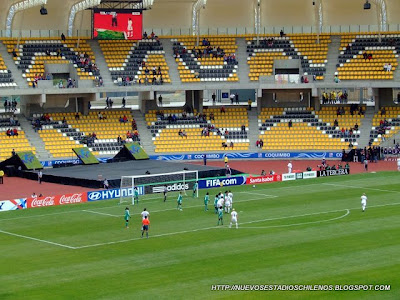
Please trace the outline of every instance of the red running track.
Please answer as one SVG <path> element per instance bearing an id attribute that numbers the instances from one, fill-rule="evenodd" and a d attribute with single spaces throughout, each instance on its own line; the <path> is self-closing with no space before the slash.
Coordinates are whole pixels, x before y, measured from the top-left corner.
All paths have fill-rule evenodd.
<path id="1" fill-rule="evenodd" d="M 29 197 L 34 192 L 38 195 L 48 196 L 82 192 L 94 190 L 77 186 L 73 186 L 49 183 L 44 182 L 40 184 L 36 181 L 14 177 L 4 177 L 4 185 L 0 185 L 0 200 L 5 200 Z M 274 170 L 278 174 L 287 173 L 287 168 L 288 160 L 233 160 L 229 162 L 231 168 L 236 169 L 242 172 L 252 174 L 259 175 L 263 169 L 268 173 L 270 170 Z M 381 161 L 377 163 L 370 163 L 368 172 L 389 171 L 393 171 L 397 170 L 397 164 L 393 161 Z M 317 165 L 321 163 L 321 160 L 316 161 L 292 160 L 293 170 L 305 171 L 307 167 L 317 168 Z M 360 163 L 350 163 L 351 174 L 361 173 L 364 172 L 364 166 Z M 207 164 L 213 166 L 224 167 L 224 161 L 208 161 Z M 337 165 L 340 161 L 327 161 L 331 165 L 335 164 Z M 191 162 L 194 164 L 202 164 L 202 160 L 197 162 Z"/>

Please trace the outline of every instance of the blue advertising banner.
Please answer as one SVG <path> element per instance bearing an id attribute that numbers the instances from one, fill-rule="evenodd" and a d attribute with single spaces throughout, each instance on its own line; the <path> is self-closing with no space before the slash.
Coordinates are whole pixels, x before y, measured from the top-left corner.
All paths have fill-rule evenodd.
<path id="1" fill-rule="evenodd" d="M 132 197 L 133 195 L 133 191 L 131 188 L 127 188 L 123 189 L 115 188 L 117 189 L 112 189 L 87 192 L 87 198 L 89 202 L 96 201 L 114 199 L 120 198 L 121 196 L 124 197 Z M 144 190 L 143 186 L 139 186 L 138 189 L 139 195 L 144 195 Z"/>
<path id="2" fill-rule="evenodd" d="M 326 158 L 339 159 L 343 156 L 341 152 L 263 152 L 261 153 L 255 152 L 251 153 L 205 153 L 207 160 L 212 159 L 223 159 L 225 155 L 230 159 L 255 159 L 259 158 L 272 159 L 321 159 Z M 175 155 L 154 155 L 150 156 L 150 159 L 155 160 L 167 160 L 165 161 L 174 160 L 203 160 L 204 154 L 177 154 Z"/>
<path id="3" fill-rule="evenodd" d="M 216 187 L 229 186 L 242 185 L 246 184 L 246 176 L 236 176 L 234 177 L 219 177 L 207 179 L 203 179 L 198 181 L 198 185 L 199 189 L 213 188 Z"/>

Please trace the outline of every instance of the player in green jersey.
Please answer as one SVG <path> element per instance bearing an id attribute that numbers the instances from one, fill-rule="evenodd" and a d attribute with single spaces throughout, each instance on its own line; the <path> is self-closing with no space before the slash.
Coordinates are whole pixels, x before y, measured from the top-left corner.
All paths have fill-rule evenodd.
<path id="1" fill-rule="evenodd" d="M 218 212 L 218 203 L 219 197 L 218 193 L 215 197 L 214 202 L 215 214 L 219 213 Z"/>
<path id="2" fill-rule="evenodd" d="M 129 207 L 126 207 L 125 210 L 125 214 L 124 218 L 125 220 L 126 228 L 129 228 L 128 223 L 129 225 L 129 219 L 131 218 L 130 214 Z"/>
<path id="3" fill-rule="evenodd" d="M 209 193 L 207 192 L 204 198 L 205 211 L 208 211 L 208 207 L 209 197 Z"/>
<path id="4" fill-rule="evenodd" d="M 217 227 L 220 223 L 220 221 L 222 226 L 223 224 L 223 208 L 222 206 L 218 208 L 218 220 Z"/>
<path id="5" fill-rule="evenodd" d="M 183 200 L 182 192 L 179 192 L 179 194 L 177 200 L 177 209 L 181 211 L 182 211 L 182 198 Z"/>

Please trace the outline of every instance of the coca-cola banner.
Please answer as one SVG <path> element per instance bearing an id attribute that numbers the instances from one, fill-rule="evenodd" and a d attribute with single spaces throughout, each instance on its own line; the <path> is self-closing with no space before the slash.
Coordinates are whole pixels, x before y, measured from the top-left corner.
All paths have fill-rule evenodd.
<path id="1" fill-rule="evenodd" d="M 48 206 L 62 205 L 67 204 L 71 204 L 87 202 L 87 194 L 88 193 L 84 192 L 83 193 L 65 194 L 63 195 L 49 196 L 37 198 L 27 198 L 27 208 L 43 207 Z"/>
<path id="2" fill-rule="evenodd" d="M 281 175 L 265 175 L 267 176 L 262 176 L 248 177 L 246 180 L 246 184 L 257 184 L 273 182 L 280 181 L 282 180 Z"/>

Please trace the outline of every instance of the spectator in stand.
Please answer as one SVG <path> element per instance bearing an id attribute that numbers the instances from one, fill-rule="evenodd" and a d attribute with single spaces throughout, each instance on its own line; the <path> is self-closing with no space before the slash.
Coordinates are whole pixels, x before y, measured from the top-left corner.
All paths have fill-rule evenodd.
<path id="1" fill-rule="evenodd" d="M 245 132 L 246 130 L 246 126 L 243 124 L 241 127 L 241 132 Z"/>
<path id="2" fill-rule="evenodd" d="M 221 113 L 225 113 L 225 107 L 223 106 L 221 106 L 220 111 Z"/>
<path id="3" fill-rule="evenodd" d="M 230 96 L 231 105 L 235 104 L 234 103 L 235 98 L 235 94 L 232 93 Z"/>
<path id="4" fill-rule="evenodd" d="M 163 98 L 161 94 L 160 94 L 158 98 L 158 101 L 160 108 L 162 105 Z"/>
<path id="5" fill-rule="evenodd" d="M 180 136 L 183 138 L 183 134 L 182 129 L 179 129 L 178 134 Z"/>
<path id="6" fill-rule="evenodd" d="M 104 118 L 101 112 L 98 113 L 98 118 L 99 120 L 103 120 Z"/>
<path id="7" fill-rule="evenodd" d="M 360 126 L 356 123 L 354 127 L 354 131 L 355 129 L 357 131 L 359 127 Z"/>
<path id="8" fill-rule="evenodd" d="M 123 123 L 127 123 L 128 121 L 128 119 L 125 114 L 123 117 Z"/>
<path id="9" fill-rule="evenodd" d="M 308 77 L 306 75 L 304 78 L 304 83 L 307 83 L 305 84 L 309 83 Z"/>
<path id="10" fill-rule="evenodd" d="M 12 132 L 13 137 L 14 136 L 18 136 L 18 131 L 15 127 Z"/>
<path id="11" fill-rule="evenodd" d="M 335 119 L 334 124 L 335 127 L 338 127 L 339 125 L 338 121 L 339 120 Z"/>
<path id="12" fill-rule="evenodd" d="M 75 116 L 75 120 L 79 120 L 80 116 L 78 112 L 76 112 Z"/>
<path id="13" fill-rule="evenodd" d="M 262 170 L 260 175 L 263 176 L 267 175 L 266 174 L 265 170 L 264 169 Z"/>
<path id="14" fill-rule="evenodd" d="M 251 111 L 252 100 L 249 98 L 248 101 L 248 110 Z"/>
<path id="15" fill-rule="evenodd" d="M 384 107 L 382 107 L 380 112 L 381 116 L 385 115 L 386 113 L 386 111 Z"/>
<path id="16" fill-rule="evenodd" d="M 67 122 L 66 118 L 65 117 L 64 115 L 62 122 L 62 124 L 66 124 Z"/>
<path id="17" fill-rule="evenodd" d="M 12 149 L 12 153 L 11 151 L 12 156 L 15 156 L 16 154 L 15 149 Z"/>
<path id="18" fill-rule="evenodd" d="M 186 132 L 184 129 L 182 132 L 182 137 L 185 137 L 187 140 L 187 136 L 188 137 Z"/>
<path id="19" fill-rule="evenodd" d="M 292 127 L 292 120 L 289 120 L 288 124 L 288 128 L 291 129 Z"/>
<path id="20" fill-rule="evenodd" d="M 233 151 L 234 147 L 234 144 L 232 140 L 230 143 L 230 147 Z"/>
<path id="21" fill-rule="evenodd" d="M 117 142 L 120 146 L 122 143 L 122 139 L 120 135 L 119 134 L 117 138 Z"/>
<path id="22" fill-rule="evenodd" d="M 125 108 L 126 104 L 126 100 L 124 96 L 122 99 L 122 108 Z"/>
<path id="23" fill-rule="evenodd" d="M 64 43 L 66 40 L 66 38 L 63 32 L 61 35 L 61 39 Z"/>
<path id="24" fill-rule="evenodd" d="M 271 170 L 270 169 L 269 175 L 275 175 L 275 171 Z"/>
<path id="25" fill-rule="evenodd" d="M 364 60 L 367 60 L 368 56 L 367 52 L 365 51 L 364 50 L 363 55 Z"/>
<path id="26" fill-rule="evenodd" d="M 283 30 L 282 28 L 280 32 L 280 37 L 284 37 L 285 35 L 284 31 Z"/>

